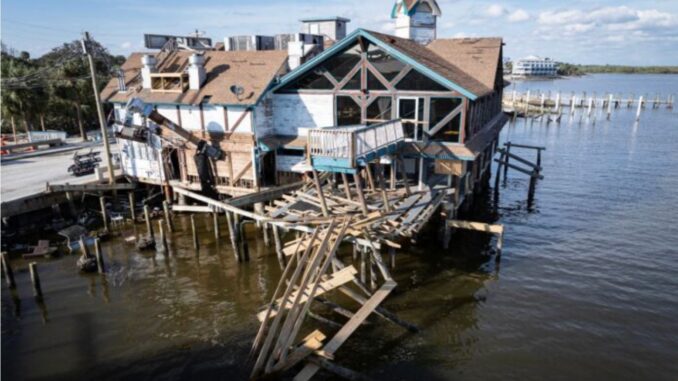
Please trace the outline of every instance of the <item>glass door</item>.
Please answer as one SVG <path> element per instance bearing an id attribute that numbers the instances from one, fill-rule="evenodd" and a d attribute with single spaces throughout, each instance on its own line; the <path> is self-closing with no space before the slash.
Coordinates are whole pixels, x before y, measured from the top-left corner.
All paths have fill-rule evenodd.
<path id="1" fill-rule="evenodd" d="M 401 120 L 405 131 L 405 137 L 417 141 L 423 139 L 422 130 L 424 114 L 423 107 L 424 109 L 424 99 L 416 97 L 400 97 L 398 103 L 398 116 Z"/>

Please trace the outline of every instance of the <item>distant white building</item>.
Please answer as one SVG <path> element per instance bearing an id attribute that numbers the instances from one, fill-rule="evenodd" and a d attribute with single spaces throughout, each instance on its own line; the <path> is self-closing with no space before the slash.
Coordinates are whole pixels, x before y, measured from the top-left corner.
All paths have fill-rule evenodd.
<path id="1" fill-rule="evenodd" d="M 521 77 L 538 76 L 552 77 L 557 75 L 558 66 L 554 61 L 549 58 L 543 58 L 535 56 L 530 56 L 519 60 L 513 65 L 512 71 L 512 75 Z"/>

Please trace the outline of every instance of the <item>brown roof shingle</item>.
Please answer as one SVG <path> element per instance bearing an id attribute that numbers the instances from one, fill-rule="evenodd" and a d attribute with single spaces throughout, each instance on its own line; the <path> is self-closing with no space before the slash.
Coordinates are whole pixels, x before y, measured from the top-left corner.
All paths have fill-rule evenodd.
<path id="1" fill-rule="evenodd" d="M 502 38 L 473 38 L 451 39 L 441 39 L 432 41 L 427 48 L 457 67 L 464 71 L 479 81 L 485 86 L 491 89 L 495 87 L 501 63 Z"/>
<path id="2" fill-rule="evenodd" d="M 101 95 L 102 101 L 126 103 L 131 97 L 139 97 L 149 103 L 190 104 L 198 104 L 207 96 L 211 97 L 209 103 L 213 104 L 236 105 L 252 105 L 257 101 L 276 76 L 285 70 L 288 56 L 287 51 L 208 51 L 204 53 L 205 59 L 206 79 L 200 90 L 187 90 L 182 93 L 154 92 L 142 88 L 140 74 L 142 53 L 133 53 L 122 66 L 127 87 L 127 92 L 118 92 L 118 78 L 112 79 L 102 91 Z M 157 72 L 180 72 L 188 68 L 188 58 L 194 53 L 187 51 L 177 51 L 165 59 L 159 58 Z M 244 93 L 239 98 L 229 90 L 234 84 L 244 88 Z"/>
<path id="3" fill-rule="evenodd" d="M 495 89 L 493 85 L 487 86 L 482 81 L 459 67 L 454 63 L 447 59 L 439 55 L 434 51 L 412 40 L 402 38 L 371 31 L 366 31 L 371 35 L 391 46 L 435 72 L 479 97 L 490 93 Z"/>

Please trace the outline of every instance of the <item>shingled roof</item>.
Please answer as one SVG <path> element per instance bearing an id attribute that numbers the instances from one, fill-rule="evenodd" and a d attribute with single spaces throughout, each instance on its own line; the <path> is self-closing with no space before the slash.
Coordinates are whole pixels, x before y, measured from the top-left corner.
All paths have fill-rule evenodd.
<path id="1" fill-rule="evenodd" d="M 464 38 L 460 39 L 439 39 L 433 41 L 426 47 L 457 67 L 472 76 L 490 89 L 494 88 L 498 80 L 497 76 L 501 58 L 501 52 L 503 43 L 501 38 Z"/>
<path id="2" fill-rule="evenodd" d="M 478 76 L 477 72 L 482 70 L 470 72 L 458 66 L 458 63 L 463 63 L 467 70 L 468 68 L 467 61 L 472 60 L 467 58 L 452 59 L 439 55 L 436 51 L 411 40 L 371 31 L 365 31 L 374 37 L 398 50 L 404 54 L 414 59 L 431 70 L 443 76 L 450 81 L 455 83 L 479 97 L 483 96 L 492 92 L 494 88 L 493 84 L 487 85 L 483 76 Z M 483 73 L 486 70 L 492 70 L 496 71 L 497 65 L 497 61 L 493 64 L 488 64 L 489 68 L 482 68 Z M 454 52 L 460 56 L 464 56 L 470 53 L 464 51 Z"/>
<path id="3" fill-rule="evenodd" d="M 127 87 L 127 91 L 119 92 L 117 78 L 112 79 L 102 91 L 101 95 L 102 101 L 126 103 L 131 97 L 139 97 L 148 103 L 167 104 L 187 104 L 191 105 L 201 103 L 205 97 L 210 97 L 209 104 L 234 105 L 253 105 L 267 89 L 276 76 L 283 73 L 288 56 L 286 51 L 273 51 L 208 51 L 204 53 L 205 59 L 205 67 L 207 76 L 205 82 L 199 90 L 187 90 L 182 93 L 154 92 L 142 88 L 140 72 L 142 66 L 141 59 L 144 53 L 133 53 L 122 66 Z M 178 51 L 164 59 L 160 57 L 157 72 L 181 72 L 188 67 L 188 58 L 194 53 L 187 51 Z M 234 85 L 244 87 L 244 93 L 239 98 L 229 90 Z"/>

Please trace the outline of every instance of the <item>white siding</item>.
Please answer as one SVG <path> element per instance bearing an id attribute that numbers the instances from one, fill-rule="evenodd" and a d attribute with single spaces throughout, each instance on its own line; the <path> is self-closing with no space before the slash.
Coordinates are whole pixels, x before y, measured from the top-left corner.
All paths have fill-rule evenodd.
<path id="1" fill-rule="evenodd" d="M 177 124 L 179 123 L 178 117 L 177 110 L 176 106 L 162 105 L 164 106 L 159 106 L 158 105 L 157 110 L 160 114 L 174 123 Z"/>
<path id="2" fill-rule="evenodd" d="M 122 172 L 126 175 L 136 178 L 141 178 L 153 180 L 158 182 L 164 180 L 164 171 L 159 161 L 161 152 L 161 141 L 157 136 L 153 136 L 150 145 L 146 144 L 124 139 L 118 139 L 120 151 Z"/>
<path id="3" fill-rule="evenodd" d="M 273 116 L 274 130 L 276 135 L 301 136 L 307 136 L 308 130 L 313 128 L 334 126 L 334 96 L 331 94 L 275 94 L 273 97 Z"/>
<path id="4" fill-rule="evenodd" d="M 181 125 L 185 130 L 192 131 L 201 131 L 200 111 L 198 107 L 190 106 L 184 106 L 180 106 L 181 116 Z"/>
<path id="5" fill-rule="evenodd" d="M 218 132 L 223 133 L 226 131 L 224 127 L 225 120 L 224 119 L 224 111 L 222 106 L 214 106 L 204 105 L 203 108 L 204 120 L 205 126 L 205 130 L 211 132 Z"/>
<path id="6" fill-rule="evenodd" d="M 245 108 L 239 107 L 228 107 L 228 118 L 229 128 L 232 128 L 237 122 L 240 118 L 244 112 L 247 112 Z M 254 133 L 252 126 L 253 113 L 251 111 L 248 116 L 245 117 L 234 132 L 239 133 Z"/>

